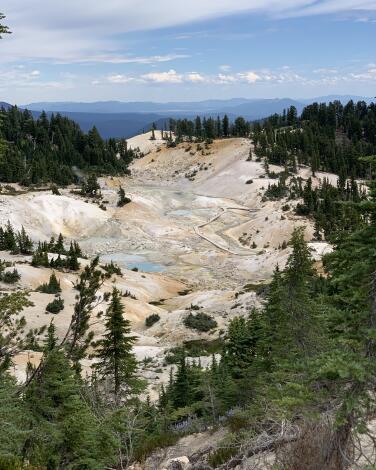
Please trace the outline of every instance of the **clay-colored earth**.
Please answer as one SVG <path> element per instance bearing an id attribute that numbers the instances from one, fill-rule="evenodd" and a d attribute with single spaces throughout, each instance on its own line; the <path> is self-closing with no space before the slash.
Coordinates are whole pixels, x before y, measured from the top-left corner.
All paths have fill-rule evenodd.
<path id="1" fill-rule="evenodd" d="M 51 195 L 50 191 L 35 192 L 14 196 L 0 196 L 0 223 L 5 224 L 9 220 L 17 229 L 23 225 L 35 240 L 46 240 L 60 232 L 69 239 L 76 239 L 88 256 L 100 255 L 104 263 L 112 259 L 123 268 L 123 277 L 115 276 L 104 285 L 102 293 L 116 286 L 124 292 L 129 291 L 136 299 L 124 297 L 125 311 L 139 340 L 136 347 L 137 356 L 141 359 L 149 357 L 154 361 L 142 372 L 149 378 L 152 387 L 168 377 L 168 368 L 163 367 L 164 350 L 187 340 L 216 337 L 232 317 L 247 314 L 259 302 L 253 289 L 243 287 L 269 280 L 277 264 L 283 266 L 289 254 L 289 248 L 281 249 L 282 243 L 289 240 L 295 226 L 304 226 L 307 242 L 313 239 L 312 221 L 294 215 L 293 207 L 298 201 L 289 202 L 289 209 L 283 208 L 287 201 L 265 201 L 262 196 L 269 185 L 277 182 L 266 177 L 263 162 L 247 161 L 251 145 L 247 139 L 229 139 L 216 141 L 208 146 L 184 143 L 169 149 L 162 140 L 150 141 L 150 133 L 130 139 L 129 146 L 140 148 L 146 155 L 133 163 L 131 177 L 101 179 L 102 192 L 107 210 L 103 210 L 96 204 L 71 193 L 70 189 L 62 190 L 62 196 Z M 54 296 L 33 292 L 37 286 L 48 280 L 51 270 L 34 268 L 22 262 L 27 259 L 2 252 L 0 258 L 14 261 L 22 277 L 18 286 L 30 290 L 30 298 L 35 305 L 24 312 L 29 326 L 33 328 L 54 321 L 60 338 L 65 335 L 75 300 L 75 292 L 72 287 L 77 274 L 57 272 L 62 285 L 65 309 L 57 315 L 45 314 L 45 308 Z M 202 311 L 215 317 L 219 327 L 213 332 L 202 334 L 184 327 L 183 321 L 191 305 L 199 306 Z M 132 202 L 121 208 L 117 208 L 118 186 L 122 185 Z M 330 247 L 325 243 L 310 243 L 313 256 L 318 260 Z M 151 313 L 158 313 L 162 319 L 148 330 L 144 321 Z M 23 378 L 26 353 L 16 358 L 16 373 Z M 93 321 L 93 328 L 98 336 L 103 331 L 101 322 Z M 309 169 L 303 168 L 299 171 L 304 178 L 311 176 Z M 319 174 L 321 178 L 334 175 Z M 282 171 L 277 166 L 272 171 Z M 320 182 L 316 176 L 314 184 Z"/>

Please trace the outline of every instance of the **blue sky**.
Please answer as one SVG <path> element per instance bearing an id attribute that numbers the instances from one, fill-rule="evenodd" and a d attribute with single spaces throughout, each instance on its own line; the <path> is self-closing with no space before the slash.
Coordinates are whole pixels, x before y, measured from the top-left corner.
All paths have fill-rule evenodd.
<path id="1" fill-rule="evenodd" d="M 349 94 L 376 96 L 376 0 L 236 0 L 191 0 L 187 2 L 167 0 L 108 0 L 100 3 L 89 0 L 66 0 L 58 4 L 49 0 L 3 0 L 1 7 L 14 34 L 3 38 L 0 44 L 0 100 L 21 104 L 36 101 L 152 100 L 157 101 L 242 97 L 255 98 L 291 97 L 302 98 L 332 94 Z"/>

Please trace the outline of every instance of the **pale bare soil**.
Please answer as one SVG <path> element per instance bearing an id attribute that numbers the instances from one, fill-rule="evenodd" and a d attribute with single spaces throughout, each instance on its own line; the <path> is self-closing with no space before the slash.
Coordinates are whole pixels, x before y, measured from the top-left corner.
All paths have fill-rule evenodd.
<path id="1" fill-rule="evenodd" d="M 295 226 L 304 226 L 307 242 L 313 239 L 313 226 L 311 221 L 294 215 L 293 208 L 297 201 L 289 202 L 290 209 L 282 211 L 286 201 L 263 201 L 263 195 L 268 186 L 277 180 L 267 179 L 262 162 L 247 161 L 251 144 L 247 139 L 229 139 L 217 141 L 208 146 L 187 143 L 168 149 L 162 140 L 150 141 L 150 133 L 130 139 L 129 145 L 142 151 L 147 155 L 133 163 L 131 177 L 101 179 L 101 185 L 107 211 L 65 189 L 60 196 L 53 196 L 49 191 L 10 196 L 0 195 L 0 223 L 5 224 L 9 220 L 18 229 L 23 225 L 36 241 L 61 233 L 69 239 L 76 239 L 89 256 L 100 255 L 107 261 L 112 258 L 123 268 L 123 277 L 115 276 L 104 285 L 101 295 L 115 286 L 122 290 L 131 292 L 136 298 L 124 297 L 125 311 L 139 340 L 135 350 L 140 360 L 150 356 L 154 362 L 146 366 L 143 374 L 149 378 L 152 387 L 167 379 L 169 369 L 163 366 L 164 350 L 184 341 L 201 338 L 214 339 L 235 315 L 247 315 L 260 302 L 253 290 L 244 286 L 269 280 L 277 264 L 283 268 L 289 253 L 289 248 L 281 249 L 282 242 L 288 241 Z M 60 338 L 64 335 L 70 319 L 75 299 L 75 292 L 72 287 L 77 275 L 70 273 L 56 273 L 62 284 L 65 309 L 57 315 L 45 314 L 45 308 L 54 296 L 33 292 L 38 285 L 47 281 L 52 271 L 48 269 L 37 269 L 23 263 L 23 258 L 0 252 L 0 258 L 14 261 L 22 276 L 19 286 L 30 290 L 30 298 L 35 305 L 24 312 L 28 325 L 33 328 L 54 321 Z M 183 321 L 192 304 L 199 307 L 201 311 L 211 314 L 218 321 L 218 329 L 208 334 L 184 328 Z M 117 208 L 117 193 L 120 183 L 133 202 L 121 208 Z M 310 243 L 314 257 L 318 260 L 330 247 L 325 243 Z M 15 359 L 20 379 L 25 374 L 26 353 Z M 148 330 L 144 321 L 151 313 L 158 313 L 162 319 Z M 103 330 L 103 324 L 93 319 L 93 328 L 98 336 Z M 305 179 L 311 176 L 306 168 L 300 172 Z M 139 267 L 139 273 L 129 270 L 133 265 Z"/>

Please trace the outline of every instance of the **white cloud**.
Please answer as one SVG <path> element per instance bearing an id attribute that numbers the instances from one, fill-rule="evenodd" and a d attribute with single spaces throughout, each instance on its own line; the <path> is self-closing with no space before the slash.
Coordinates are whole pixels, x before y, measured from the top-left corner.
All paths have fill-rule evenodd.
<path id="1" fill-rule="evenodd" d="M 40 80 L 41 73 L 37 70 L 28 71 L 24 68 L 15 67 L 10 69 L 0 70 L 0 87 L 4 89 L 8 88 L 8 87 L 21 89 L 36 88 L 44 89 L 48 88 L 53 89 L 67 89 L 73 87 L 73 81 L 65 79 L 61 80 Z"/>
<path id="2" fill-rule="evenodd" d="M 111 83 L 117 84 L 121 84 L 128 83 L 135 80 L 133 79 L 135 78 L 125 75 L 119 74 L 115 74 L 107 77 L 107 81 Z M 94 84 L 98 84 L 101 83 L 97 80 Z"/>
<path id="3" fill-rule="evenodd" d="M 154 72 L 142 75 L 141 78 L 146 81 L 150 82 L 159 83 L 182 83 L 184 79 L 183 75 L 177 73 L 175 70 L 172 69 L 167 72 Z"/>
<path id="4" fill-rule="evenodd" d="M 239 75 L 240 78 L 245 81 L 249 83 L 254 83 L 257 81 L 262 79 L 261 76 L 252 71 L 248 71 Z"/>
<path id="5" fill-rule="evenodd" d="M 185 78 L 187 81 L 195 83 L 202 83 L 206 81 L 206 77 L 203 75 L 196 72 L 191 72 L 193 73 L 188 73 Z"/>
<path id="6" fill-rule="evenodd" d="M 238 75 L 223 74 L 219 73 L 216 82 L 218 83 L 226 84 L 238 82 Z"/>
<path id="7" fill-rule="evenodd" d="M 189 55 L 185 54 L 168 54 L 166 55 L 160 55 L 140 57 L 125 56 L 109 55 L 96 55 L 81 59 L 78 59 L 77 62 L 84 63 L 95 62 L 115 64 L 154 64 L 167 62 L 190 57 Z"/>
<path id="8" fill-rule="evenodd" d="M 222 65 L 218 68 L 223 72 L 229 72 L 231 70 L 231 66 L 226 64 Z"/>
<path id="9" fill-rule="evenodd" d="M 174 60 L 179 56 L 170 55 L 147 58 L 139 57 L 123 57 L 117 53 L 124 48 L 124 39 L 118 36 L 125 32 L 148 30 L 181 25 L 217 17 L 248 12 L 253 12 L 282 17 L 311 15 L 325 13 L 347 12 L 362 13 L 362 17 L 367 17 L 367 11 L 376 11 L 376 0 L 236 0 L 190 0 L 188 8 L 177 8 L 175 0 L 110 0 L 103 2 L 88 0 L 66 0 L 62 2 L 47 0 L 2 0 L 1 9 L 7 16 L 7 22 L 14 33 L 2 42 L 2 60 L 7 61 L 24 59 L 68 61 L 101 61 L 115 63 L 155 63 Z"/>

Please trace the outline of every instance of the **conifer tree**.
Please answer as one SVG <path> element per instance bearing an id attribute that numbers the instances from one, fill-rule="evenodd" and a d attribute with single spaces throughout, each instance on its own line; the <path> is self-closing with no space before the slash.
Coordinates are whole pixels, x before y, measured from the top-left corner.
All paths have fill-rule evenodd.
<path id="1" fill-rule="evenodd" d="M 76 376 L 70 366 L 62 350 L 48 346 L 41 371 L 30 384 L 25 393 L 25 402 L 31 418 L 31 432 L 32 438 L 28 439 L 24 449 L 25 456 L 31 463 L 53 469 L 62 468 L 91 468 L 96 469 L 103 468 L 104 463 L 111 460 L 110 454 L 113 450 L 112 446 L 113 442 L 110 437 L 99 423 L 82 398 Z"/>
<path id="2" fill-rule="evenodd" d="M 126 196 L 125 193 L 124 188 L 123 190 L 122 186 L 119 186 L 118 195 L 119 197 L 117 205 L 118 207 L 122 207 L 132 201 L 131 200 L 131 199 Z"/>
<path id="3" fill-rule="evenodd" d="M 0 384 L 0 463 L 3 457 L 17 456 L 21 456 L 24 445 L 30 434 L 30 432 L 25 425 L 28 419 L 24 405 L 17 393 L 17 387 L 14 379 L 5 373 L 1 375 Z"/>
<path id="4" fill-rule="evenodd" d="M 190 379 L 190 373 L 185 356 L 183 356 L 179 362 L 177 371 L 174 378 L 171 392 L 173 405 L 176 408 L 182 408 L 188 406 L 192 403 L 193 393 L 193 385 Z"/>
<path id="5" fill-rule="evenodd" d="M 0 24 L 0 39 L 1 39 L 3 34 L 10 34 L 10 32 L 9 28 L 5 25 L 1 23 Z M 5 15 L 0 12 L 0 21 L 2 21 L 5 17 Z"/>
<path id="6" fill-rule="evenodd" d="M 20 291 L 0 296 L 0 377 L 7 370 L 11 363 L 13 356 L 22 349 L 23 340 L 22 340 L 26 322 L 25 317 L 20 315 L 24 308 L 33 305 L 28 299 L 26 293 Z"/>
<path id="7" fill-rule="evenodd" d="M 64 238 L 62 234 L 60 233 L 56 242 L 53 248 L 53 252 L 51 249 L 52 252 L 60 254 L 64 254 L 66 253 L 64 245 Z"/>
<path id="8" fill-rule="evenodd" d="M 315 307 L 312 301 L 311 286 L 314 274 L 313 269 L 313 261 L 310 255 L 307 245 L 304 240 L 304 229 L 298 228 L 293 233 L 290 243 L 292 250 L 285 269 L 282 273 L 276 272 L 271 286 L 265 311 L 266 331 L 266 341 L 268 342 L 269 358 L 275 364 L 279 363 L 285 359 L 289 361 L 294 354 L 302 355 L 309 354 L 316 344 L 317 322 Z"/>
<path id="9" fill-rule="evenodd" d="M 16 236 L 16 241 L 19 253 L 25 255 L 29 255 L 33 253 L 33 243 L 31 239 L 27 234 L 23 226 L 22 226 L 21 230 Z"/>
<path id="10" fill-rule="evenodd" d="M 156 126 L 154 122 L 152 126 L 151 133 L 152 133 L 151 136 L 150 140 L 156 140 L 155 134 Z"/>
<path id="11" fill-rule="evenodd" d="M 105 332 L 103 338 L 96 343 L 97 349 L 95 356 L 98 361 L 94 366 L 95 370 L 102 379 L 110 380 L 116 403 L 119 404 L 122 397 L 129 397 L 134 391 L 137 384 L 136 376 L 137 368 L 137 361 L 132 349 L 136 340 L 136 336 L 130 336 L 131 330 L 130 321 L 124 318 L 124 308 L 121 302 L 121 294 L 115 287 L 112 292 L 110 304 L 105 313 Z"/>
<path id="12" fill-rule="evenodd" d="M 229 119 L 227 115 L 226 114 L 223 118 L 222 123 L 222 130 L 224 138 L 229 136 L 229 130 L 230 132 L 229 125 Z"/>
<path id="13" fill-rule="evenodd" d="M 331 335 L 334 339 L 334 343 L 323 359 L 319 371 L 319 377 L 330 381 L 333 388 L 331 389 L 333 405 L 337 411 L 337 418 L 340 424 L 335 433 L 335 444 L 331 448 L 331 454 L 328 458 L 328 462 L 334 462 L 338 465 L 344 465 L 352 432 L 367 427 L 367 423 L 376 406 L 372 391 L 376 372 L 376 277 L 375 273 L 376 257 L 375 243 L 376 231 L 376 182 L 371 181 L 369 200 L 355 204 L 356 208 L 368 222 L 364 227 L 338 239 L 336 250 L 325 258 L 325 265 L 330 277 L 331 295 L 328 300 L 332 307 L 329 311 L 328 319 Z M 375 164 L 376 159 L 371 159 L 371 163 Z"/>
<path id="14" fill-rule="evenodd" d="M 71 321 L 65 337 L 62 342 L 67 352 L 68 358 L 72 360 L 75 368 L 78 374 L 81 370 L 80 360 L 84 358 L 87 350 L 93 339 L 93 334 L 90 330 L 90 326 L 89 322 L 91 314 L 95 306 L 99 305 L 103 299 L 97 295 L 98 291 L 103 283 L 105 278 L 103 274 L 98 268 L 100 258 L 96 257 L 83 271 L 80 275 L 78 282 L 75 284 L 75 288 L 78 292 Z"/>

